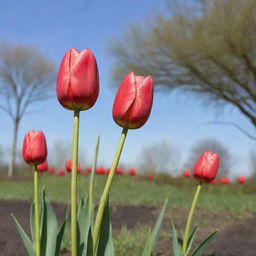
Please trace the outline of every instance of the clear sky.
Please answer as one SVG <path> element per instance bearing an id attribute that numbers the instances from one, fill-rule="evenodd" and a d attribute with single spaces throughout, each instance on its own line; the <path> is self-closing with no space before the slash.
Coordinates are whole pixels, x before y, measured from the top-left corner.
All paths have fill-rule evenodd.
<path id="1" fill-rule="evenodd" d="M 87 162 L 91 162 L 97 135 L 101 135 L 100 163 L 110 166 L 121 130 L 112 119 L 112 105 L 115 95 L 115 90 L 110 88 L 111 83 L 110 72 L 113 61 L 108 51 L 108 43 L 110 38 L 121 35 L 130 23 L 136 22 L 140 23 L 149 18 L 155 9 L 164 12 L 164 1 L 156 0 L 130 0 L 124 1 L 116 0 L 0 0 L 0 39 L 8 40 L 14 43 L 23 44 L 38 48 L 41 52 L 58 66 L 65 52 L 70 48 L 81 50 L 85 48 L 90 48 L 96 56 L 100 75 L 100 94 L 98 100 L 93 108 L 81 113 L 80 144 L 84 151 Z M 199 140 L 205 138 L 216 138 L 228 146 L 233 156 L 233 172 L 245 174 L 249 173 L 248 158 L 249 152 L 255 148 L 256 144 L 233 127 L 217 125 L 204 125 L 207 121 L 218 120 L 236 122 L 253 134 L 254 129 L 247 120 L 234 109 L 228 108 L 224 111 L 214 110 L 202 106 L 199 100 L 187 94 L 175 93 L 168 94 L 156 93 L 151 116 L 146 125 L 140 129 L 129 132 L 121 160 L 124 164 L 136 166 L 141 147 L 165 140 L 169 142 L 173 147 L 177 147 L 182 152 L 182 160 L 186 160 L 190 149 Z M 42 130 L 46 133 L 50 155 L 52 145 L 59 139 L 69 143 L 72 135 L 72 112 L 61 107 L 54 96 L 49 99 L 34 106 L 35 114 L 27 116 L 22 120 L 20 129 L 18 147 L 21 148 L 24 133 L 31 129 Z M 4 113 L 0 112 L 1 119 L 0 128 L 0 145 L 11 145 L 12 125 L 9 119 Z"/>

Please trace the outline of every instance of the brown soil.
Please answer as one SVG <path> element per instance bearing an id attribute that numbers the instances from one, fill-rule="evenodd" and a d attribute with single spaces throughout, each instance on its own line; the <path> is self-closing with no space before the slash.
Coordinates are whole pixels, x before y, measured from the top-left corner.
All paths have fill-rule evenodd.
<path id="1" fill-rule="evenodd" d="M 256 217 L 243 214 L 239 218 L 235 218 L 227 212 L 222 212 L 218 211 L 210 213 L 199 209 L 196 214 L 195 223 L 199 223 L 200 227 L 198 234 L 198 239 L 202 239 L 207 234 L 214 229 L 219 228 L 218 234 L 209 246 L 204 256 L 256 256 Z M 26 253 L 10 214 L 13 213 L 17 218 L 22 226 L 28 233 L 30 203 L 21 201 L 0 201 L 0 256 L 26 256 Z M 114 230 L 114 235 L 118 235 L 120 229 L 124 224 L 128 229 L 132 229 L 139 225 L 145 225 L 152 226 L 157 216 L 159 209 L 153 206 L 143 206 L 115 205 L 111 209 L 112 223 Z M 172 218 L 178 230 L 183 230 L 187 214 L 187 209 L 169 209 L 163 224 L 163 229 L 167 235 L 159 241 L 157 251 L 155 255 L 160 256 L 170 256 L 171 247 L 170 229 L 170 217 Z M 53 204 L 56 213 L 59 219 L 63 219 L 65 214 L 65 205 L 59 204 Z"/>

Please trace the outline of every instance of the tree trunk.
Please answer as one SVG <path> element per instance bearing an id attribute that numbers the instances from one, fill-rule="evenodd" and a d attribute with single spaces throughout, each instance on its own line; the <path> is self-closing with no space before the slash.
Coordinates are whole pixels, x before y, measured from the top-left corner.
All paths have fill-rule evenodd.
<path id="1" fill-rule="evenodd" d="M 18 134 L 19 123 L 19 119 L 15 119 L 14 121 L 14 125 L 13 138 L 11 152 L 11 156 L 8 169 L 8 177 L 12 177 L 14 172 L 14 168 L 16 159 L 17 140 Z"/>

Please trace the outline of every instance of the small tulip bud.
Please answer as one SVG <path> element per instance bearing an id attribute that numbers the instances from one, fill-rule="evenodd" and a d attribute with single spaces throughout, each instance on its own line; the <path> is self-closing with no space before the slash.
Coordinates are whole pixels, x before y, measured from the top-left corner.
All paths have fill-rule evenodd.
<path id="1" fill-rule="evenodd" d="M 47 149 L 46 140 L 43 132 L 41 131 L 36 132 L 32 130 L 25 134 L 23 143 L 23 147 L 22 154 L 23 152 L 23 157 L 26 163 L 36 165 L 43 163 L 46 160 L 47 156 Z"/>
<path id="2" fill-rule="evenodd" d="M 219 166 L 219 158 L 218 154 L 212 152 L 206 151 L 200 156 L 194 167 L 194 169 L 193 174 L 194 178 L 198 179 L 203 182 L 208 183 L 210 182 L 216 177 Z"/>
<path id="3" fill-rule="evenodd" d="M 145 78 L 142 76 L 135 76 L 133 72 L 131 72 L 126 75 L 122 81 L 120 86 L 117 92 L 113 106 L 113 118 L 118 125 L 124 128 L 135 129 L 142 127 L 148 119 L 151 111 L 153 100 L 153 81 L 151 75 Z"/>

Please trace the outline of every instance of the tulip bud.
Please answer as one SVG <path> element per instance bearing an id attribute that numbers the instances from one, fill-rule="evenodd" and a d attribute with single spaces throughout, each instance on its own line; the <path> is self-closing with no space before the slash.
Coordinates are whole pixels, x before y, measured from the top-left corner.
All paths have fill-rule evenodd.
<path id="1" fill-rule="evenodd" d="M 46 160 L 47 156 L 47 149 L 46 140 L 43 132 L 41 131 L 36 132 L 32 130 L 25 134 L 23 143 L 23 147 L 22 154 L 23 152 L 23 157 L 26 163 L 36 165 L 43 163 Z"/>
<path id="2" fill-rule="evenodd" d="M 126 75 L 122 81 L 120 86 L 117 92 L 113 106 L 113 117 L 116 123 L 123 128 L 136 129 L 141 127 L 145 124 L 149 117 L 151 111 L 153 100 L 153 81 L 151 75 L 145 78 L 142 76 L 135 76 L 133 72 L 131 72 Z"/>
<path id="3" fill-rule="evenodd" d="M 72 48 L 67 51 L 61 63 L 60 68 L 58 74 L 56 92 L 57 90 L 57 96 L 60 103 L 64 108 L 71 110 L 86 110 L 92 107 L 95 103 L 97 99 L 99 92 L 99 84 L 98 69 L 95 57 L 94 56 L 90 49 L 85 49 L 80 52 L 77 50 Z"/>
<path id="4" fill-rule="evenodd" d="M 238 183 L 241 184 L 245 184 L 246 180 L 245 176 L 239 176 L 237 179 Z"/>
<path id="5" fill-rule="evenodd" d="M 213 185 L 215 185 L 217 182 L 216 178 L 215 180 L 214 178 L 210 183 Z"/>
<path id="6" fill-rule="evenodd" d="M 189 178 L 191 176 L 190 171 L 191 170 L 184 170 L 183 175 L 184 177 Z"/>
<path id="7" fill-rule="evenodd" d="M 206 151 L 200 156 L 194 167 L 194 169 L 193 174 L 194 178 L 198 179 L 203 182 L 208 183 L 210 182 L 216 177 L 219 166 L 219 158 L 218 154 L 212 152 Z"/>
<path id="8" fill-rule="evenodd" d="M 42 163 L 37 166 L 37 170 L 41 172 L 47 171 L 48 169 L 48 164 L 46 161 Z"/>

